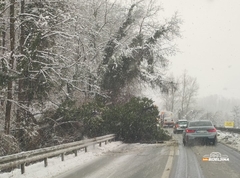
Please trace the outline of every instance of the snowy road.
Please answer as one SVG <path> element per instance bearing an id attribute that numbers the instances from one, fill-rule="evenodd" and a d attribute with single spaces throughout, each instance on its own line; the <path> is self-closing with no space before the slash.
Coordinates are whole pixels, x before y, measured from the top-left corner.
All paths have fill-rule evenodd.
<path id="1" fill-rule="evenodd" d="M 169 142 L 165 144 L 124 144 L 114 150 L 105 153 L 96 160 L 86 165 L 78 167 L 55 178 L 94 178 L 98 177 L 111 178 L 167 178 L 167 177 L 174 178 L 224 178 L 228 177 L 235 178 L 240 178 L 240 153 L 220 143 L 216 146 L 204 146 L 198 145 L 190 147 L 184 147 L 181 141 L 183 136 L 180 134 L 176 134 L 172 136 L 175 142 Z M 202 159 L 205 155 L 209 155 L 213 152 L 218 152 L 224 155 L 228 155 L 229 161 L 216 162 L 204 161 Z"/>
<path id="2" fill-rule="evenodd" d="M 172 136 L 179 142 L 178 150 L 179 154 L 174 156 L 174 162 L 170 176 L 172 178 L 193 178 L 191 177 L 198 178 L 224 178 L 228 177 L 235 178 L 240 178 L 240 153 L 220 143 L 217 144 L 217 146 L 204 146 L 198 145 L 190 147 L 184 147 L 182 143 L 182 134 L 176 134 Z M 209 155 L 213 152 L 218 152 L 222 155 L 228 155 L 229 161 L 216 162 L 206 161 L 201 160 L 205 155 Z"/>
<path id="3" fill-rule="evenodd" d="M 169 148 L 172 146 L 167 146 L 164 144 L 123 144 L 121 147 L 113 151 L 108 152 L 103 155 L 99 158 L 90 164 L 85 166 L 81 166 L 81 167 L 66 173 L 56 178 L 94 178 L 98 177 L 111 178 L 125 178 L 123 177 L 139 178 L 143 177 L 150 178 L 157 178 L 161 177 L 164 170 L 169 157 Z"/>

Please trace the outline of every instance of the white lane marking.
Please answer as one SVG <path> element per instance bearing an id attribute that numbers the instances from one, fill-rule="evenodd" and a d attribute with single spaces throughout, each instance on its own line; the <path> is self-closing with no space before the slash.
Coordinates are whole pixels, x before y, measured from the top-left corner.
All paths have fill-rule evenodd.
<path id="1" fill-rule="evenodd" d="M 179 147 L 175 147 L 175 155 L 178 156 L 179 154 Z"/>
<path id="2" fill-rule="evenodd" d="M 169 178 L 172 165 L 174 154 L 174 146 L 170 146 L 170 150 L 168 159 L 163 173 L 161 178 Z"/>

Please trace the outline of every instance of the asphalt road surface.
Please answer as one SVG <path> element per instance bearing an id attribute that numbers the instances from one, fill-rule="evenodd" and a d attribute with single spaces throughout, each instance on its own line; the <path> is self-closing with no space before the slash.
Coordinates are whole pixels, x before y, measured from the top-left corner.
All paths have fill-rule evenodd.
<path id="1" fill-rule="evenodd" d="M 183 146 L 182 141 L 182 134 L 178 134 L 174 135 L 175 139 L 179 142 L 177 154 L 175 155 L 170 176 L 172 178 L 210 178 L 240 178 L 240 153 L 220 143 L 217 144 L 217 146 L 193 145 L 195 146 L 187 147 Z M 229 159 L 229 161 L 203 161 L 204 155 L 209 155 L 214 152 L 218 152 L 222 155 L 226 155 Z"/>
<path id="2" fill-rule="evenodd" d="M 76 168 L 55 178 L 240 178 L 240 153 L 226 146 L 219 143 L 217 146 L 213 146 L 197 145 L 189 147 L 184 147 L 182 143 L 182 134 L 173 134 L 173 140 L 169 142 L 161 144 L 133 144 L 123 145 L 114 151 L 108 152 L 101 156 L 96 160 L 86 165 Z M 230 161 L 202 161 L 203 157 L 212 153 L 213 152 L 217 152 L 228 157 Z"/>

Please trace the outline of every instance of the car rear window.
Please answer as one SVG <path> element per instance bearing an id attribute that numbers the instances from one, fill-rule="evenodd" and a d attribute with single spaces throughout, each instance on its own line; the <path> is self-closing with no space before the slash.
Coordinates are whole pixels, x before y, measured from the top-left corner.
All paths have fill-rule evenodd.
<path id="1" fill-rule="evenodd" d="M 197 126 L 212 126 L 212 123 L 209 121 L 198 121 L 194 122 L 190 122 L 189 125 L 190 127 Z"/>
<path id="2" fill-rule="evenodd" d="M 178 124 L 181 125 L 186 125 L 187 123 L 187 121 L 178 121 Z"/>

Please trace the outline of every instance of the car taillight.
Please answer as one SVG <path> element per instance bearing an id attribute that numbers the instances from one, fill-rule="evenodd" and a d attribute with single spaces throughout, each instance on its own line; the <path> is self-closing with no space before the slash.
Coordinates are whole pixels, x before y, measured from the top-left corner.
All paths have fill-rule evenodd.
<path id="1" fill-rule="evenodd" d="M 194 133 L 196 131 L 191 129 L 186 129 L 186 133 Z"/>
<path id="2" fill-rule="evenodd" d="M 206 130 L 209 132 L 216 132 L 216 129 L 214 128 L 212 129 Z"/>

